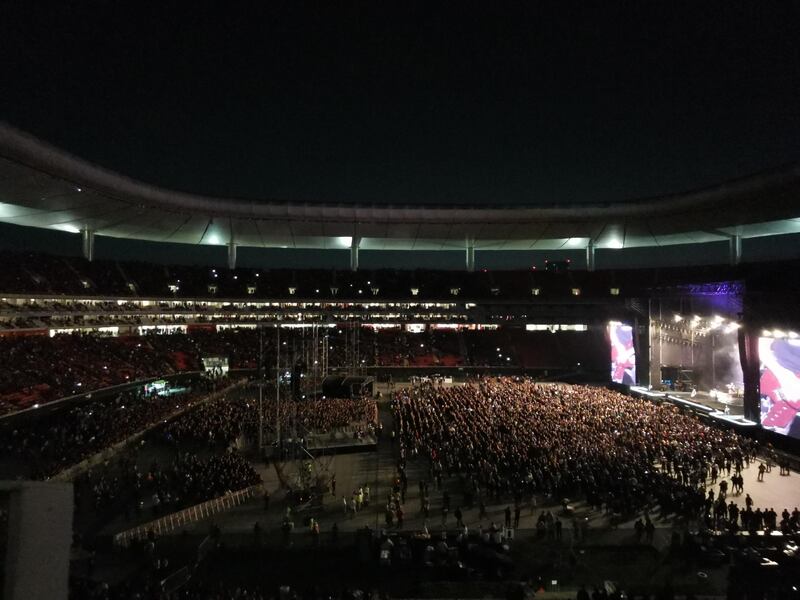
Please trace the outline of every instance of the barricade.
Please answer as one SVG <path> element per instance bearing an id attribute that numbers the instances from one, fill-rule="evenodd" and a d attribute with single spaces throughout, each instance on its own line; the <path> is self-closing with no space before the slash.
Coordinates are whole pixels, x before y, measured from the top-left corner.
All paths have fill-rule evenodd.
<path id="1" fill-rule="evenodd" d="M 234 492 L 230 492 L 224 495 L 164 516 L 136 527 L 120 532 L 113 537 L 114 546 L 127 547 L 133 541 L 146 539 L 150 531 L 157 535 L 162 535 L 170 533 L 190 524 L 195 523 L 240 505 L 263 494 L 263 484 L 259 484 Z"/>

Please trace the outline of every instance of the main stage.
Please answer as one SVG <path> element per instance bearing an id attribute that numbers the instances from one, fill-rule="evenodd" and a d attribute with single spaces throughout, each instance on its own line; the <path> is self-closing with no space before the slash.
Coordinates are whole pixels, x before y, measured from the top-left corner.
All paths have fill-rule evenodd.
<path id="1" fill-rule="evenodd" d="M 630 386 L 630 393 L 635 396 L 648 398 L 654 400 L 670 402 L 675 405 L 689 410 L 698 415 L 707 417 L 722 424 L 739 428 L 747 429 L 758 426 L 757 422 L 744 418 L 743 398 L 722 393 L 702 392 L 698 391 L 690 392 L 656 391 L 639 386 Z"/>

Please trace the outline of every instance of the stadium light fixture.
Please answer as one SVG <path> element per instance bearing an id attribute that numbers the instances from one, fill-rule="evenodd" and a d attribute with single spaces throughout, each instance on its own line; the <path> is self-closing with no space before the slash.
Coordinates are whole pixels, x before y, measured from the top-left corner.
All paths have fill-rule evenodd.
<path id="1" fill-rule="evenodd" d="M 772 337 L 772 335 L 771 331 L 767 330 L 763 330 L 762 333 L 762 337 Z"/>
<path id="2" fill-rule="evenodd" d="M 61 231 L 69 233 L 80 233 L 80 229 L 72 225 L 66 224 L 57 224 L 52 226 L 52 228 Z"/>
<path id="3" fill-rule="evenodd" d="M 778 339 L 782 339 L 786 337 L 786 333 L 781 330 L 777 329 L 773 330 L 772 335 L 773 337 Z"/>
<path id="4" fill-rule="evenodd" d="M 788 337 L 791 339 L 796 339 L 798 338 L 798 334 L 797 333 L 793 331 L 789 331 L 788 333 Z"/>
<path id="5" fill-rule="evenodd" d="M 676 314 L 674 316 L 674 320 L 677 324 L 677 322 L 681 322 L 683 319 L 682 315 Z"/>
<path id="6" fill-rule="evenodd" d="M 727 324 L 724 330 L 724 333 L 729 334 L 734 332 L 739 329 L 740 325 L 736 322 L 732 322 Z"/>
<path id="7" fill-rule="evenodd" d="M 608 248 L 613 249 L 622 249 L 624 248 L 624 244 L 621 240 L 615 239 L 610 241 L 607 245 Z"/>

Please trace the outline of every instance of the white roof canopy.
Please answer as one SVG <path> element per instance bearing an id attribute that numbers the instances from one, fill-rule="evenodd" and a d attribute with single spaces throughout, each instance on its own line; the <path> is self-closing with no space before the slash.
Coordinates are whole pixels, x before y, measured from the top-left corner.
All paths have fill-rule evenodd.
<path id="1" fill-rule="evenodd" d="M 800 164 L 693 192 L 603 205 L 546 206 L 536 198 L 538 206 L 499 208 L 495 199 L 487 199 L 486 207 L 440 207 L 295 203 L 270 200 L 252 201 L 202 196 L 155 187 L 112 172 L 73 156 L 0 122 L 0 222 L 72 232 L 89 229 L 97 235 L 159 242 L 222 245 L 232 242 L 239 246 L 272 248 L 347 249 L 356 241 L 362 250 L 463 250 L 466 244 L 478 250 L 548 250 L 586 247 L 591 240 L 596 248 L 634 248 L 717 241 L 736 235 L 746 238 L 800 232 Z"/>

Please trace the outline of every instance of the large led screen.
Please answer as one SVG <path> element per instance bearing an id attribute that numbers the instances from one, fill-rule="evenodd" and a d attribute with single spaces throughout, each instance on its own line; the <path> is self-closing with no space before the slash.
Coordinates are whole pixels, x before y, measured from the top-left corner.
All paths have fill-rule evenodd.
<path id="1" fill-rule="evenodd" d="M 770 337 L 759 337 L 759 357 L 761 364 L 760 378 L 761 414 L 761 423 L 763 427 L 778 433 L 800 439 L 800 366 L 800 339 L 793 339 Z"/>
<path id="2" fill-rule="evenodd" d="M 608 327 L 611 350 L 611 381 L 618 383 L 632 385 L 636 384 L 636 359 L 633 341 L 633 332 L 631 326 L 617 321 L 611 321 Z"/>

